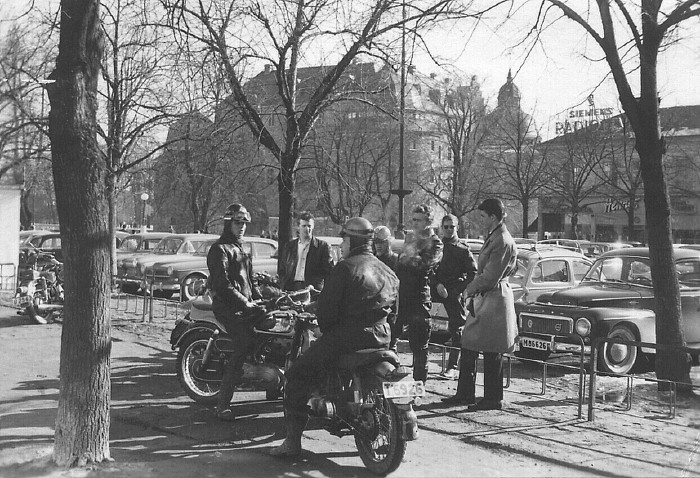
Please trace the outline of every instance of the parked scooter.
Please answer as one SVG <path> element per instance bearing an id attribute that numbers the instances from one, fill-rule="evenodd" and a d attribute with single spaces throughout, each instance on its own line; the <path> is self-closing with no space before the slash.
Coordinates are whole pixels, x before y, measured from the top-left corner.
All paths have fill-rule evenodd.
<path id="1" fill-rule="evenodd" d="M 42 252 L 29 255 L 27 262 L 27 267 L 19 272 L 19 285 L 12 303 L 21 309 L 17 314 L 28 315 L 39 324 L 45 324 L 58 320 L 62 314 L 64 301 L 63 276 L 63 264 L 51 254 Z"/>
<path id="2" fill-rule="evenodd" d="M 226 332 L 225 326 L 217 320 L 211 308 L 212 304 L 209 292 L 188 302 L 191 311 L 183 318 L 178 319 L 171 335 L 171 343 L 173 350 L 178 349 L 177 362 L 177 375 L 182 387 L 191 398 L 199 403 L 212 404 L 216 403 L 222 380 L 225 362 L 233 351 L 233 342 Z M 278 297 L 270 300 L 267 305 L 268 313 L 254 325 L 255 338 L 253 349 L 245 360 L 241 383 L 257 389 L 265 390 L 267 399 L 272 400 L 280 398 L 283 390 L 284 370 L 295 338 L 294 324 L 298 317 L 306 314 L 305 309 L 311 302 L 311 293 L 309 289 L 288 293 L 283 293 Z M 308 337 L 303 349 L 309 345 L 312 337 Z"/>

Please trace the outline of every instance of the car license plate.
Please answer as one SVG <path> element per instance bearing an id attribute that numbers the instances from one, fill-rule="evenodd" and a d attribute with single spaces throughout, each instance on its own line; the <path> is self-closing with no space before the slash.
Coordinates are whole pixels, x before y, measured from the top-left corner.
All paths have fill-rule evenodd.
<path id="1" fill-rule="evenodd" d="M 532 338 L 524 337 L 520 337 L 520 346 L 522 347 L 534 349 L 538 350 L 549 351 L 551 350 L 551 343 L 547 341 Z"/>
<path id="2" fill-rule="evenodd" d="M 425 395 L 425 387 L 423 381 L 400 381 L 398 382 L 384 382 L 383 385 L 384 397 L 389 398 L 416 397 Z"/>
<path id="3" fill-rule="evenodd" d="M 19 297 L 14 297 L 13 300 L 13 305 L 20 308 L 24 308 L 30 305 L 31 303 L 31 298 L 28 296 L 23 296 Z"/>

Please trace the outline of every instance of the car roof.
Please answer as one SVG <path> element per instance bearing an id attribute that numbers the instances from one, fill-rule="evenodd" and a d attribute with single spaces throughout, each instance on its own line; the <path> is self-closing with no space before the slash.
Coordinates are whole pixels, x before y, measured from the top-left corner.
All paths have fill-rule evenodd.
<path id="1" fill-rule="evenodd" d="M 590 260 L 584 255 L 579 252 L 553 245 L 538 244 L 531 248 L 518 248 L 517 252 L 519 257 L 527 257 L 528 259 L 535 258 L 568 257 L 583 258 Z"/>
<path id="2" fill-rule="evenodd" d="M 599 258 L 627 256 L 649 257 L 649 247 L 632 247 L 630 248 L 625 248 L 612 250 L 602 254 Z M 682 248 L 673 248 L 673 253 L 674 259 L 700 258 L 700 251 L 692 249 Z"/>
<path id="3" fill-rule="evenodd" d="M 168 234 L 166 233 L 163 237 L 163 239 L 168 239 L 177 238 L 185 240 L 198 239 L 198 238 L 204 240 L 215 239 L 220 236 L 214 234 L 198 233 L 190 233 Z"/>
<path id="4" fill-rule="evenodd" d="M 164 237 L 170 234 L 166 232 L 138 232 L 136 233 L 130 234 L 126 237 L 152 238 L 156 238 L 156 239 Z"/>

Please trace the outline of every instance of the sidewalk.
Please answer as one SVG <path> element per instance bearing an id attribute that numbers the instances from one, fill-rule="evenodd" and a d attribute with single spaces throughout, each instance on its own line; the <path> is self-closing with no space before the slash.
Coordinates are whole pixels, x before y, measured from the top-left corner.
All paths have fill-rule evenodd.
<path id="1" fill-rule="evenodd" d="M 294 463 L 271 459 L 266 452 L 281 441 L 282 413 L 281 402 L 265 402 L 263 392 L 237 392 L 235 406 L 239 419 L 232 425 L 217 421 L 208 408 L 196 404 L 183 394 L 173 374 L 175 356 L 162 332 L 168 327 L 136 328 L 136 333 L 124 332 L 120 325 L 113 329 L 111 452 L 115 462 L 77 470 L 57 470 L 50 462 L 58 395 L 58 365 L 61 325 L 34 325 L 10 308 L 0 307 L 0 362 L 7 365 L 0 370 L 0 476 L 81 477 L 125 477 L 260 476 L 370 476 L 358 458 L 352 438 L 337 439 L 318 429 L 305 433 L 303 460 Z M 576 419 L 575 388 L 571 386 L 571 376 L 552 371 L 548 395 L 537 395 L 541 382 L 526 378 L 522 367 L 516 369 L 511 387 L 506 390 L 506 410 L 469 415 L 459 408 L 442 408 L 440 398 L 453 394 L 457 381 L 429 380 L 429 394 L 418 409 L 420 438 L 409 445 L 405 461 L 393 476 L 698 476 L 700 468 L 700 402 L 679 399 L 677 417 L 669 420 L 664 400 L 651 399 L 640 391 L 630 412 L 623 412 L 619 401 L 602 402 L 595 423 Z M 433 376 L 440 371 L 438 359 L 430 363 Z M 694 368 L 696 384 L 700 379 L 698 367 Z M 410 355 L 401 358 L 410 364 Z"/>

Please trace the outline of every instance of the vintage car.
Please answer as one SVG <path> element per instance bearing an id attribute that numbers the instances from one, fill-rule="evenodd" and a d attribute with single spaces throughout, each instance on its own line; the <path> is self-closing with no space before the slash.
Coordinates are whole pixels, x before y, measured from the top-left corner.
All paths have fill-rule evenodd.
<path id="1" fill-rule="evenodd" d="M 197 249 L 205 242 L 217 239 L 217 235 L 194 233 L 190 234 L 166 234 L 152 251 L 144 254 L 128 255 L 124 258 L 117 258 L 117 273 L 122 292 L 136 293 L 142 285 L 147 267 L 153 264 L 165 260 L 164 256 L 183 257 L 192 256 Z M 169 292 L 165 291 L 163 295 L 167 296 Z"/>
<path id="2" fill-rule="evenodd" d="M 589 348 L 597 338 L 605 337 L 631 341 L 656 343 L 654 305 L 654 297 L 648 248 L 624 248 L 605 253 L 596 260 L 578 286 L 554 293 L 541 295 L 535 304 L 516 304 L 520 337 L 518 356 L 546 360 L 552 352 L 571 344 L 584 344 L 584 348 Z M 695 358 L 700 351 L 700 252 L 688 249 L 676 249 L 673 253 L 681 291 L 682 327 L 688 347 L 696 349 Z M 641 362 L 645 354 L 655 354 L 654 348 L 639 348 L 624 344 L 604 344 L 599 351 L 599 368 L 607 372 L 625 374 L 631 372 L 636 364 Z"/>
<path id="3" fill-rule="evenodd" d="M 156 262 L 146 267 L 146 276 L 148 281 L 153 281 L 154 290 L 162 291 L 161 295 L 171 296 L 174 292 L 179 292 L 181 301 L 191 300 L 199 293 L 209 274 L 206 259 L 209 249 L 216 239 L 211 239 L 201 244 L 195 253 L 190 256 L 181 256 Z M 272 276 L 277 275 L 277 241 L 265 238 L 252 237 L 244 239 L 243 248 L 251 257 L 254 272 L 266 273 Z"/>
<path id="4" fill-rule="evenodd" d="M 517 269 L 509 278 L 509 283 L 513 290 L 515 300 L 522 302 L 534 302 L 543 294 L 572 287 L 580 282 L 592 263 L 589 259 L 580 253 L 553 246 L 538 246 L 534 249 L 517 249 Z M 447 331 L 448 321 L 443 304 L 435 303 L 431 312 L 432 316 L 431 329 L 435 332 Z M 478 252 L 474 255 L 478 257 Z"/>
<path id="5" fill-rule="evenodd" d="M 166 232 L 140 232 L 127 235 L 127 236 L 122 239 L 117 249 L 117 259 L 122 261 L 127 259 L 131 259 L 135 255 L 139 255 L 153 251 L 163 238 L 170 234 Z"/>

